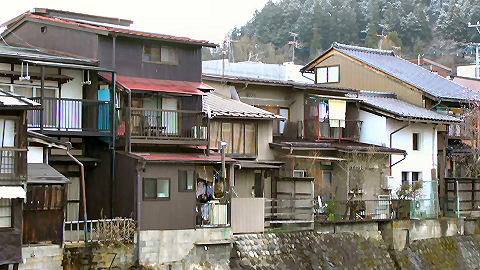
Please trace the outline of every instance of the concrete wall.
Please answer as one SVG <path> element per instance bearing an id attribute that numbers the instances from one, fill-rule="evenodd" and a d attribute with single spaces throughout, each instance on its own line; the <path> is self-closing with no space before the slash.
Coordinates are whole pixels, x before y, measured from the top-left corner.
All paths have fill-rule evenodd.
<path id="1" fill-rule="evenodd" d="M 32 269 L 44 270 L 48 269 L 49 270 L 63 269 L 62 265 L 63 255 L 64 249 L 57 245 L 41 245 L 37 246 L 22 247 L 23 259 L 23 263 L 19 264 L 19 269 L 26 270 L 34 270 Z"/>
<path id="2" fill-rule="evenodd" d="M 232 228 L 207 228 L 205 229 L 179 230 L 147 231 L 141 231 L 140 236 L 140 264 L 145 265 L 154 265 L 169 264 L 178 262 L 185 258 L 190 252 L 194 248 L 195 244 L 216 243 L 222 242 L 229 243 L 232 236 Z"/>

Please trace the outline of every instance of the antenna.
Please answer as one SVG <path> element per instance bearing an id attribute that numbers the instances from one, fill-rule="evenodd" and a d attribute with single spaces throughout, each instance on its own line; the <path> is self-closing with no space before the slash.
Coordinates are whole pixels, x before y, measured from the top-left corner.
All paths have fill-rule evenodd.
<path id="1" fill-rule="evenodd" d="M 475 66 L 475 78 L 479 78 L 480 76 L 480 61 L 479 48 L 480 44 L 476 43 L 476 49 Z M 472 25 L 469 21 L 468 26 L 470 28 L 475 28 L 480 35 L 480 23 L 478 20 L 477 23 L 474 25 Z"/>
<path id="2" fill-rule="evenodd" d="M 91 82 L 89 78 L 89 70 L 87 70 L 87 80 L 84 81 L 80 84 L 83 85 L 91 85 Z"/>
<path id="3" fill-rule="evenodd" d="M 21 66 L 21 73 L 19 79 L 21 81 L 28 81 L 30 80 L 29 71 L 28 63 L 26 63 L 26 75 L 24 76 L 23 72 L 23 68 L 24 66 L 22 61 Z"/>
<path id="4" fill-rule="evenodd" d="M 298 48 L 298 41 L 296 39 L 298 35 L 298 34 L 293 32 L 289 32 L 290 35 L 293 36 L 293 41 L 289 41 L 288 43 L 289 45 L 293 45 L 292 48 L 292 63 L 294 63 L 295 53 L 295 48 Z"/>

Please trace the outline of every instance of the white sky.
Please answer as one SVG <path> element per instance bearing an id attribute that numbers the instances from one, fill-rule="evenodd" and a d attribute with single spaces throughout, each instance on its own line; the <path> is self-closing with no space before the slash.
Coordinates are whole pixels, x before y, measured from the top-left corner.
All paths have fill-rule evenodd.
<path id="1" fill-rule="evenodd" d="M 133 20 L 134 24 L 130 28 L 137 30 L 180 36 L 184 36 L 197 39 L 204 39 L 219 44 L 223 41 L 225 34 L 236 26 L 241 26 L 251 19 L 256 9 L 261 10 L 268 0 L 141 0 L 130 1 L 94 0 L 81 0 L 77 1 L 69 0 L 21 0 L 17 1 L 11 1 L 2 7 L 0 14 L 0 22 L 3 23 L 26 11 L 30 10 L 35 7 L 57 9 Z"/>

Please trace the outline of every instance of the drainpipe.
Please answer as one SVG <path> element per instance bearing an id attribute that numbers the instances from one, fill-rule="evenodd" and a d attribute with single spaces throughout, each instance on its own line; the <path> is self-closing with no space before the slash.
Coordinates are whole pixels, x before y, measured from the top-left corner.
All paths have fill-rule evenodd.
<path id="1" fill-rule="evenodd" d="M 392 147 L 392 139 L 394 134 L 404 129 L 410 125 L 412 123 L 408 122 L 407 124 L 390 133 L 389 137 L 390 139 L 389 143 L 390 147 L 391 149 Z M 405 155 L 404 158 L 397 162 L 392 165 L 392 158 L 390 154 L 389 159 L 390 176 L 391 174 L 392 176 L 392 167 L 402 161 L 407 157 Z"/>
<path id="2" fill-rule="evenodd" d="M 302 77 L 303 77 L 314 82 L 315 82 L 315 80 L 308 77 L 304 75 L 304 72 L 301 72 Z"/>
<path id="3" fill-rule="evenodd" d="M 111 156 L 111 162 L 110 189 L 111 187 L 110 194 L 110 210 L 111 218 L 114 218 L 114 209 L 113 205 L 114 197 L 115 167 L 115 157 L 116 125 L 116 115 L 117 117 L 116 110 L 116 73 L 112 71 L 112 118 L 111 116 L 112 121 L 111 126 L 112 131 Z"/>
<path id="4" fill-rule="evenodd" d="M 41 71 L 41 88 L 40 101 L 42 108 L 41 112 L 40 113 L 40 133 L 43 133 L 43 128 L 44 124 L 43 123 L 45 108 L 46 105 L 44 99 L 44 91 L 45 77 L 44 66 L 42 66 L 40 67 Z M 22 70 L 23 72 L 23 69 Z"/>
<path id="5" fill-rule="evenodd" d="M 84 169 L 84 165 L 70 153 L 71 147 L 71 146 L 67 148 L 66 152 L 69 157 L 80 166 L 81 172 L 82 195 L 83 207 L 84 211 L 83 215 L 84 227 L 84 236 L 85 248 L 88 249 L 87 229 L 87 217 L 86 198 L 85 188 Z"/>
<path id="6" fill-rule="evenodd" d="M 141 201 L 142 191 L 141 193 L 142 182 L 140 170 L 144 171 L 145 167 L 145 162 L 141 161 L 141 166 L 137 166 L 137 183 L 136 204 L 136 225 L 137 241 L 136 252 L 137 260 L 137 264 L 140 265 L 140 235 L 141 215 Z"/>

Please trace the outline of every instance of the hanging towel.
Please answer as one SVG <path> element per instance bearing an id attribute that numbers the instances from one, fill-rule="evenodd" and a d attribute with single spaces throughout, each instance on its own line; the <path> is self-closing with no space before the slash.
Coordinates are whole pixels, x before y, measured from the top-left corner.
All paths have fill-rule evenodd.
<path id="1" fill-rule="evenodd" d="M 318 116 L 319 122 L 324 122 L 328 117 L 327 103 L 321 102 L 318 106 Z"/>
<path id="2" fill-rule="evenodd" d="M 340 127 L 345 128 L 346 103 L 346 101 L 344 100 L 335 100 L 333 99 L 328 101 L 329 109 L 330 128 L 331 127 Z"/>

